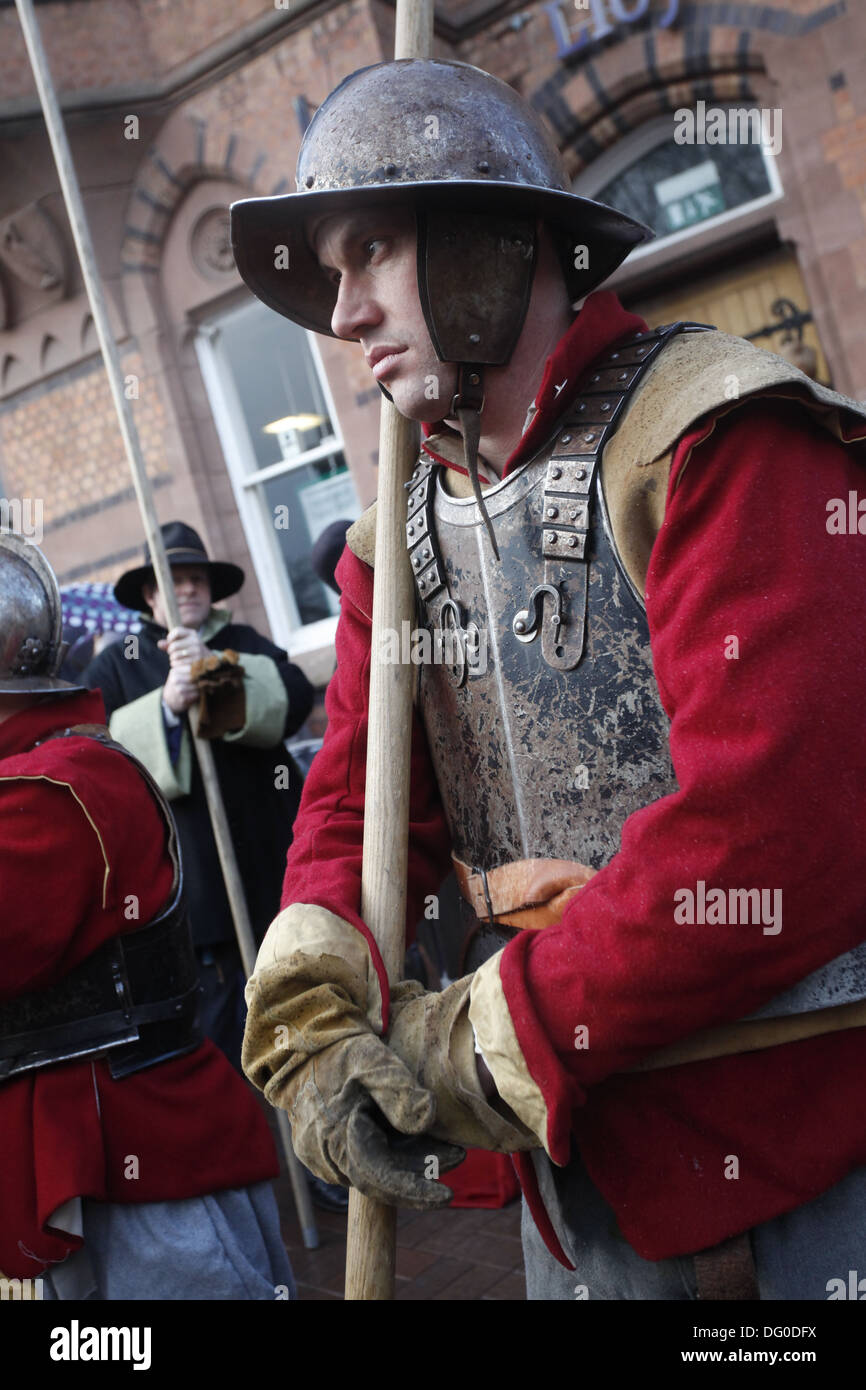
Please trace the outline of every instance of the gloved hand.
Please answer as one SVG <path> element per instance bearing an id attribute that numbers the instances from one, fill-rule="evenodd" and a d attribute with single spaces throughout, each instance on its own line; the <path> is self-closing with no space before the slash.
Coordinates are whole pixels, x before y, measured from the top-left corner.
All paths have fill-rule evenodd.
<path id="1" fill-rule="evenodd" d="M 426 1133 L 435 1117 L 435 1101 L 377 1035 L 368 1016 L 380 1003 L 375 982 L 368 979 L 369 953 L 362 937 L 353 927 L 321 908 L 293 904 L 270 927 L 247 989 L 248 1014 L 242 1061 L 247 1076 L 272 1103 L 288 1111 L 295 1149 L 301 1161 L 323 1180 L 356 1187 L 361 1193 L 391 1204 L 431 1209 L 447 1204 L 453 1194 L 434 1178 L 463 1160 L 464 1150 L 439 1142 Z"/>
<path id="2" fill-rule="evenodd" d="M 286 1086 L 277 1076 L 264 1091 L 269 1100 L 288 1109 L 296 1154 L 309 1169 L 326 1181 L 354 1186 L 358 1191 L 387 1204 L 429 1209 L 445 1206 L 454 1194 L 437 1179 L 440 1173 L 454 1167 L 465 1158 L 465 1149 L 435 1138 L 429 1133 L 437 1109 L 434 1097 L 414 1081 L 408 1070 L 383 1042 L 371 1033 L 350 1038 L 326 1049 L 295 1074 Z"/>
<path id="3" fill-rule="evenodd" d="M 509 1153 L 540 1147 L 540 1141 L 502 1101 L 487 1101 L 478 1078 L 473 1030 L 469 1017 L 471 974 L 439 992 L 426 992 L 418 982 L 406 981 L 393 987 L 391 999 L 391 1024 L 387 1040 L 389 1048 L 400 1057 L 419 1084 L 436 1097 L 436 1115 L 429 1132 L 438 1138 L 469 1147 Z"/>

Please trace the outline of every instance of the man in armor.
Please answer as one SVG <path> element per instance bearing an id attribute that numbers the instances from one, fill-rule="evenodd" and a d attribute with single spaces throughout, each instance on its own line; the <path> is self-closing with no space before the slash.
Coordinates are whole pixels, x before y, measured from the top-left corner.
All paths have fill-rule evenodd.
<path id="1" fill-rule="evenodd" d="M 319 108 L 300 150 L 296 194 L 234 205 L 235 258 L 248 285 L 265 303 L 307 328 L 360 342 L 379 387 L 429 431 L 409 488 L 406 531 L 422 626 L 450 639 L 450 657 L 422 667 L 413 734 L 407 923 L 453 864 L 474 927 L 468 977 L 435 994 L 408 981 L 392 992 L 359 905 L 374 553 L 372 509 L 350 530 L 338 573 L 343 598 L 326 738 L 305 787 L 279 915 L 268 932 L 247 990 L 246 1074 L 291 1115 L 300 1156 L 319 1174 L 390 1202 L 434 1207 L 448 1191 L 424 1176 L 471 1145 L 514 1153 L 530 1212 L 523 1226 L 530 1298 L 822 1298 L 855 1262 L 866 1189 L 866 1125 L 858 1099 L 866 1050 L 866 849 L 859 823 L 866 750 L 848 731 L 866 693 L 861 537 L 838 517 L 862 481 L 866 412 L 774 356 L 699 324 L 652 329 L 597 287 L 647 231 L 616 211 L 573 195 L 540 122 L 505 84 L 462 63 L 404 60 L 353 73 Z"/>
<path id="2" fill-rule="evenodd" d="M 279 1171 L 266 1120 L 245 1084 L 212 1042 L 203 1039 L 198 1019 L 199 985 L 186 911 L 175 827 L 166 801 L 143 767 L 108 736 L 101 697 L 62 680 L 61 601 L 54 574 L 37 546 L 5 530 L 0 533 L 0 883 L 2 887 L 0 1037 L 0 1278 L 43 1280 L 43 1297 L 66 1299 L 272 1299 L 294 1293 L 270 1181 Z"/>

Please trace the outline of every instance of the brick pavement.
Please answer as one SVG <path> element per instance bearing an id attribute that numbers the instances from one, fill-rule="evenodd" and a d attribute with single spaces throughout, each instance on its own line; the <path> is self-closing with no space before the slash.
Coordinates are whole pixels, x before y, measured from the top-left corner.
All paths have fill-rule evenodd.
<path id="1" fill-rule="evenodd" d="M 397 1300 L 461 1300 L 526 1300 L 520 1233 L 520 1202 L 516 1201 L 500 1210 L 451 1209 L 426 1214 L 403 1209 L 398 1216 L 396 1295 Z M 282 1175 L 275 1184 L 284 1240 L 291 1259 L 301 1299 L 321 1301 L 343 1298 L 347 1223 L 344 1215 L 315 1210 L 321 1246 L 313 1252 L 304 1249 L 288 1179 Z"/>

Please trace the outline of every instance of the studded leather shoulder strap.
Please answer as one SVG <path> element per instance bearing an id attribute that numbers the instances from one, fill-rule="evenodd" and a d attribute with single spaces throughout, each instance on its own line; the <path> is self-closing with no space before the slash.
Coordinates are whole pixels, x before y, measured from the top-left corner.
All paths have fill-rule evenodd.
<path id="1" fill-rule="evenodd" d="M 515 633 L 533 635 L 535 593 L 544 588 L 555 594 L 565 566 L 580 565 L 570 576 L 571 607 L 565 621 L 557 603 L 541 625 L 542 651 L 546 661 L 557 669 L 571 670 L 579 663 L 584 649 L 588 583 L 586 554 L 590 502 L 602 451 L 619 424 L 629 400 L 648 368 L 672 339 L 682 332 L 708 331 L 712 326 L 681 321 L 631 336 L 591 364 L 579 382 L 577 394 L 560 427 L 550 455 L 545 476 L 539 550 L 544 562 L 543 581 L 530 598 L 530 608 L 515 617 Z M 433 522 L 433 477 L 437 465 L 422 455 L 409 481 L 407 543 L 418 594 L 434 625 L 444 604 L 449 600 Z"/>

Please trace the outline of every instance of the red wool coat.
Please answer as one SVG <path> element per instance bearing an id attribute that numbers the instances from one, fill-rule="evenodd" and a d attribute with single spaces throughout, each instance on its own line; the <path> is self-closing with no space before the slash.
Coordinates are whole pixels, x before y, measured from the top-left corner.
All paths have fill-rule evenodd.
<path id="1" fill-rule="evenodd" d="M 805 1203 L 866 1161 L 866 1116 L 862 1102 L 866 1028 L 635 1076 L 622 1073 L 646 1054 L 700 1029 L 742 1018 L 866 936 L 866 841 L 863 813 L 866 760 L 860 713 L 866 705 L 864 536 L 827 533 L 828 500 L 866 489 L 864 445 L 837 443 L 789 394 L 748 402 L 690 430 L 675 449 L 666 516 L 652 554 L 645 595 L 656 674 L 680 791 L 637 812 L 625 824 L 619 853 L 568 905 L 560 925 L 519 935 L 505 950 L 500 977 L 525 1063 L 549 1103 L 549 1148 L 557 1162 L 567 1163 L 572 1139 L 632 1246 L 646 1259 L 691 1253 Z M 307 780 L 287 868 L 283 902 L 319 903 L 368 933 L 358 914 L 370 654 L 371 570 L 347 550 L 341 560 L 342 610 L 337 639 L 338 668 L 328 691 L 328 736 Z M 592 295 L 548 363 L 535 417 L 504 472 L 533 455 L 553 431 L 585 366 L 620 338 L 645 326 L 605 292 Z M 448 837 L 423 731 L 417 718 L 413 737 L 408 922 L 449 869 Z M 782 890 L 783 930 L 767 936 L 759 925 L 677 925 L 675 894 L 699 883 Z M 587 1026 L 591 1048 L 575 1049 L 576 1025 Z M 533 1166 L 521 1159 L 520 1173 L 533 1199 Z M 536 1201 L 536 1218 L 553 1249 L 556 1239 Z M 738 637 L 738 658 L 724 656 L 731 635 Z"/>
<path id="2" fill-rule="evenodd" d="M 9 1277 L 34 1277 L 81 1245 L 81 1240 L 50 1225 L 53 1212 L 78 1195 L 119 1203 L 182 1199 L 275 1177 L 279 1169 L 265 1118 L 251 1092 L 213 1043 L 206 1041 L 193 1052 L 115 1082 L 105 1062 L 85 1060 L 39 1070 L 0 1085 L 0 1271 Z M 104 723 L 104 709 L 98 692 L 44 700 L 0 724 L 0 902 L 1 1002 L 54 983 L 108 939 L 145 923 L 167 902 L 173 873 L 165 848 L 165 825 L 148 789 L 126 757 L 85 738 L 56 739 L 34 750 L 33 744 L 53 730 L 80 723 Z M 138 923 L 125 917 L 130 894 L 139 898 Z"/>

